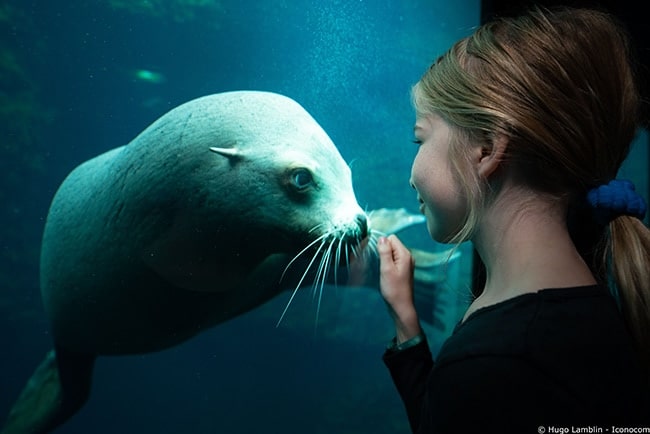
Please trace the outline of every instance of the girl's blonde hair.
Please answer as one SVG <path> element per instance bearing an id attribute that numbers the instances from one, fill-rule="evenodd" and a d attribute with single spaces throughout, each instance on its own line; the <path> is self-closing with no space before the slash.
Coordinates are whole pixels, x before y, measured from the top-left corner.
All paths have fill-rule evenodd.
<path id="1" fill-rule="evenodd" d="M 607 284 L 612 276 L 626 322 L 635 339 L 647 371 L 650 365 L 650 231 L 639 219 L 627 216 L 616 217 L 605 228 L 593 222 L 584 201 L 587 191 L 614 179 L 629 150 L 639 125 L 640 105 L 627 32 L 611 15 L 597 10 L 564 7 L 552 9 L 536 8 L 518 18 L 502 18 L 481 26 L 470 36 L 459 41 L 432 65 L 413 89 L 413 102 L 419 116 L 436 113 L 452 125 L 454 133 L 450 150 L 454 171 L 465 191 L 469 212 L 461 228 L 451 242 L 467 241 L 474 231 L 489 190 L 486 183 L 462 167 L 467 139 L 478 140 L 489 146 L 500 134 L 508 138 L 506 159 L 527 186 L 559 200 L 569 200 L 569 229 L 579 250 L 601 283 Z"/>

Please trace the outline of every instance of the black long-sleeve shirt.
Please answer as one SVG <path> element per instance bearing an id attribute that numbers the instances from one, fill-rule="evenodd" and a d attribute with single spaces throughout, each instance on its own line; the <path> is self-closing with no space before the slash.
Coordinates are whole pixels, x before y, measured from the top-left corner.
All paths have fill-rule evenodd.
<path id="1" fill-rule="evenodd" d="M 601 428 L 590 432 L 612 432 L 612 427 L 650 427 L 650 395 L 647 380 L 641 373 L 631 338 L 624 324 L 614 299 L 605 289 L 595 286 L 549 289 L 516 297 L 476 311 L 457 327 L 442 347 L 434 364 L 427 342 L 397 352 L 387 351 L 383 357 L 405 406 L 413 433 L 522 433 L 553 432 L 551 428 Z"/>

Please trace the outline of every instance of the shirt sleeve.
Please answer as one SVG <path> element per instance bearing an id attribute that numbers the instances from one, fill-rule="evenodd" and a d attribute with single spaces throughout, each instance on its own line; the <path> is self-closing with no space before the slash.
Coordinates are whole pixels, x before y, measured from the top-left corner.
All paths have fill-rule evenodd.
<path id="1" fill-rule="evenodd" d="M 414 432 L 418 426 L 420 421 L 428 376 L 433 366 L 433 359 L 426 338 L 417 344 L 399 351 L 387 350 L 383 356 L 383 360 L 388 369 L 399 394 L 404 404 L 412 431 Z"/>

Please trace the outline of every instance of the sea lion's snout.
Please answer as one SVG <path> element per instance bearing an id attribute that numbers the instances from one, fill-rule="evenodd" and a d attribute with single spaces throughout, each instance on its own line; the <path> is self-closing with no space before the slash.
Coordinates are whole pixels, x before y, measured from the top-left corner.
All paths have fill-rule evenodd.
<path id="1" fill-rule="evenodd" d="M 347 258 L 351 257 L 351 255 L 355 256 L 363 249 L 363 245 L 367 242 L 370 233 L 369 228 L 369 219 L 365 213 L 358 213 L 353 219 L 350 225 L 344 230 L 334 237 L 334 240 L 342 246 L 346 252 L 346 254 L 342 256 L 340 265 L 342 266 L 347 265 Z"/>
<path id="2" fill-rule="evenodd" d="M 359 239 L 361 240 L 367 237 L 368 235 L 368 219 L 366 215 L 364 214 L 358 214 L 355 219 L 359 229 L 360 235 Z"/>
<path id="3" fill-rule="evenodd" d="M 369 220 L 366 214 L 359 210 L 359 214 L 351 215 L 345 223 L 341 223 L 334 225 L 334 229 L 329 231 L 329 238 L 331 241 L 335 241 L 352 249 L 358 246 L 369 234 Z"/>

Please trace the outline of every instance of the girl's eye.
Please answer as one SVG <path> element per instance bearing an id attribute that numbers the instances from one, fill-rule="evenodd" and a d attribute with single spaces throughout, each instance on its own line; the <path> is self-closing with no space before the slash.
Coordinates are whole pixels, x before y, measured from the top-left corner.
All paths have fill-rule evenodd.
<path id="1" fill-rule="evenodd" d="M 295 187 L 299 190 L 303 190 L 309 187 L 313 182 L 313 177 L 311 173 L 306 169 L 297 169 L 291 174 L 291 179 Z"/>

